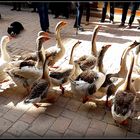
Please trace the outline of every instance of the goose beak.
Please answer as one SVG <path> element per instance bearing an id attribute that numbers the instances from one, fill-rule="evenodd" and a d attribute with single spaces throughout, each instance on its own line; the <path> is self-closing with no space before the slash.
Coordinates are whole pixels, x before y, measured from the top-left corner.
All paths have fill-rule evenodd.
<path id="1" fill-rule="evenodd" d="M 83 103 L 85 103 L 89 100 L 88 96 L 84 96 L 83 99 Z"/>
<path id="2" fill-rule="evenodd" d="M 9 35 L 9 38 L 10 40 L 14 38 L 14 37 Z"/>
<path id="3" fill-rule="evenodd" d="M 63 21 L 62 24 L 63 26 L 67 24 L 67 22 Z"/>

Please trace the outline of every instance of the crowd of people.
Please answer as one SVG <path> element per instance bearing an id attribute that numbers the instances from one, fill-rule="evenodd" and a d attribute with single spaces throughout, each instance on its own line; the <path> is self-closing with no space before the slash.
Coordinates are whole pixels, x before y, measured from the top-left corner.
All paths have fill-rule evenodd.
<path id="1" fill-rule="evenodd" d="M 44 31 L 48 31 L 49 33 L 49 21 L 48 10 L 50 9 L 52 13 L 53 15 L 54 13 L 54 18 L 59 18 L 57 17 L 62 16 L 64 17 L 62 18 L 69 19 L 70 12 L 70 4 L 71 6 L 72 2 L 50 2 L 52 3 L 44 2 L 29 2 L 30 7 L 34 9 L 30 12 L 38 12 L 39 16 L 41 29 Z M 76 9 L 75 14 L 76 14 L 75 21 L 73 27 L 73 28 L 77 28 L 77 30 L 84 31 L 84 29 L 81 25 L 82 16 L 85 9 L 86 17 L 86 23 L 84 24 L 88 25 L 89 24 L 90 14 L 90 9 L 91 5 L 89 5 L 95 2 L 88 2 L 90 1 L 84 2 L 80 2 L 76 1 L 78 2 L 74 2 L 75 8 Z M 140 2 L 132 1 L 134 2 L 122 2 L 122 14 L 121 21 L 119 27 L 124 27 L 127 16 L 128 10 L 130 7 L 131 5 L 131 12 L 128 24 L 129 25 L 125 28 L 130 29 L 132 26 L 133 22 L 135 18 L 136 12 L 138 10 Z M 109 21 L 112 25 L 113 24 L 115 23 L 114 19 L 115 13 L 115 4 L 116 2 L 111 1 L 113 2 L 104 1 L 103 3 L 101 19 L 100 20 L 101 24 L 105 22 L 108 5 L 111 7 L 109 7 L 110 11 Z M 21 3 L 19 2 L 13 2 L 13 7 L 11 10 L 21 11 Z M 137 29 L 140 29 L 140 27 L 139 25 Z"/>

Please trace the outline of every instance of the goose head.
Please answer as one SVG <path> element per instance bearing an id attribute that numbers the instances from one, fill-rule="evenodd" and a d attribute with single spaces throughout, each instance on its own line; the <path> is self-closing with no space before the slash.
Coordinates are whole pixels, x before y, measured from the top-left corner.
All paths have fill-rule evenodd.
<path id="1" fill-rule="evenodd" d="M 38 37 L 43 35 L 44 36 L 48 36 L 49 34 L 47 32 L 43 31 L 39 31 L 37 35 Z"/>
<path id="2" fill-rule="evenodd" d="M 61 22 L 58 22 L 55 28 L 55 31 L 61 30 L 67 23 L 68 22 L 63 21 L 59 21 Z"/>

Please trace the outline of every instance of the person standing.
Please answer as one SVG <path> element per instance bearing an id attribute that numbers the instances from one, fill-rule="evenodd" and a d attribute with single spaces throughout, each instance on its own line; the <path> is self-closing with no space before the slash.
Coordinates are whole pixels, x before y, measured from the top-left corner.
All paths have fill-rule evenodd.
<path id="1" fill-rule="evenodd" d="M 104 22 L 106 17 L 107 9 L 108 4 L 109 2 L 105 1 L 103 4 L 102 15 L 100 22 Z M 110 18 L 110 23 L 114 24 L 114 7 L 115 3 L 114 2 L 110 2 Z"/>
<path id="2" fill-rule="evenodd" d="M 49 22 L 48 9 L 48 3 L 46 2 L 38 2 L 37 5 L 37 7 L 39 15 L 40 20 L 40 24 L 42 31 L 49 32 Z"/>
<path id="3" fill-rule="evenodd" d="M 12 7 L 11 11 L 16 10 L 17 11 L 21 11 L 21 3 L 19 2 L 13 2 L 13 9 Z"/>
<path id="4" fill-rule="evenodd" d="M 136 14 L 136 12 L 139 6 L 139 3 L 135 2 L 132 2 L 132 4 L 131 15 L 129 20 L 128 25 L 126 28 L 128 29 L 131 28 L 133 22 Z M 131 3 L 131 2 L 124 2 L 123 7 L 123 11 L 122 15 L 121 24 L 119 26 L 121 27 L 125 25 L 125 22 L 127 15 L 128 10 Z"/>
<path id="5" fill-rule="evenodd" d="M 84 29 L 81 25 L 81 21 L 83 13 L 83 6 L 82 2 L 76 2 L 76 13 L 77 11 L 76 16 L 75 22 L 73 27 L 78 29 L 79 30 L 84 31 Z"/>

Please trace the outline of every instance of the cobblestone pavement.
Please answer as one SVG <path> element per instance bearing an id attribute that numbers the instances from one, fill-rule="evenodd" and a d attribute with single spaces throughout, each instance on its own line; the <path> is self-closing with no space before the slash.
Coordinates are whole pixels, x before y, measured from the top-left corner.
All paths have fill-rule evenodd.
<path id="1" fill-rule="evenodd" d="M 118 137 L 125 138 L 139 137 L 140 131 L 140 120 L 131 120 L 130 126 L 126 127 L 118 127 L 114 122 L 111 115 L 110 111 L 105 112 L 104 107 L 102 103 L 96 105 L 92 103 L 82 104 L 82 102 L 69 94 L 65 94 L 67 95 L 62 97 L 59 90 L 54 93 L 56 96 L 55 102 L 51 103 L 43 102 L 41 107 L 37 108 L 31 104 L 27 105 L 24 105 L 23 100 L 26 96 L 25 88 L 20 87 L 16 87 L 14 88 L 10 88 L 1 93 L 0 100 L 0 138 L 66 138 L 105 138 L 110 137 L 114 138 Z M 40 29 L 39 18 L 37 13 L 31 13 L 28 8 L 18 12 L 16 11 L 10 11 L 11 6 L 4 5 L 0 5 L 0 11 L 2 18 L 0 21 L 0 38 L 7 33 L 7 28 L 11 22 L 16 21 L 20 21 L 24 25 L 25 29 L 21 34 L 11 41 L 8 45 L 8 50 L 12 56 L 12 54 L 20 54 L 35 51 L 36 47 L 36 41 L 37 34 Z M 74 17 L 70 17 L 68 20 L 60 18 L 58 19 L 53 19 L 53 15 L 49 14 L 50 22 L 50 31 L 54 32 L 55 24 L 61 20 L 64 20 L 68 22 L 68 25 L 62 31 L 62 37 L 64 40 L 66 51 L 65 59 L 62 59 L 60 62 L 67 60 L 69 55 L 70 49 L 75 40 L 78 39 L 82 41 L 81 48 L 75 52 L 75 59 L 79 54 L 81 55 L 89 52 L 90 47 L 90 42 L 92 31 L 95 25 L 99 24 L 99 18 L 93 17 L 90 18 L 90 24 L 87 26 L 84 25 L 85 19 L 84 15 L 82 20 L 85 31 L 81 32 L 77 35 L 75 29 L 73 29 Z M 121 48 L 125 44 L 133 41 L 139 37 L 140 33 L 136 28 L 139 25 L 135 19 L 132 29 L 126 29 L 118 28 L 118 26 L 121 16 L 116 14 L 115 17 L 115 24 L 113 25 L 107 22 L 102 25 L 104 25 L 100 31 L 97 37 L 97 43 L 100 48 L 103 44 L 110 43 L 117 46 Z M 44 45 L 45 48 L 55 45 L 56 41 L 55 40 L 54 34 L 50 34 L 51 39 Z"/>

